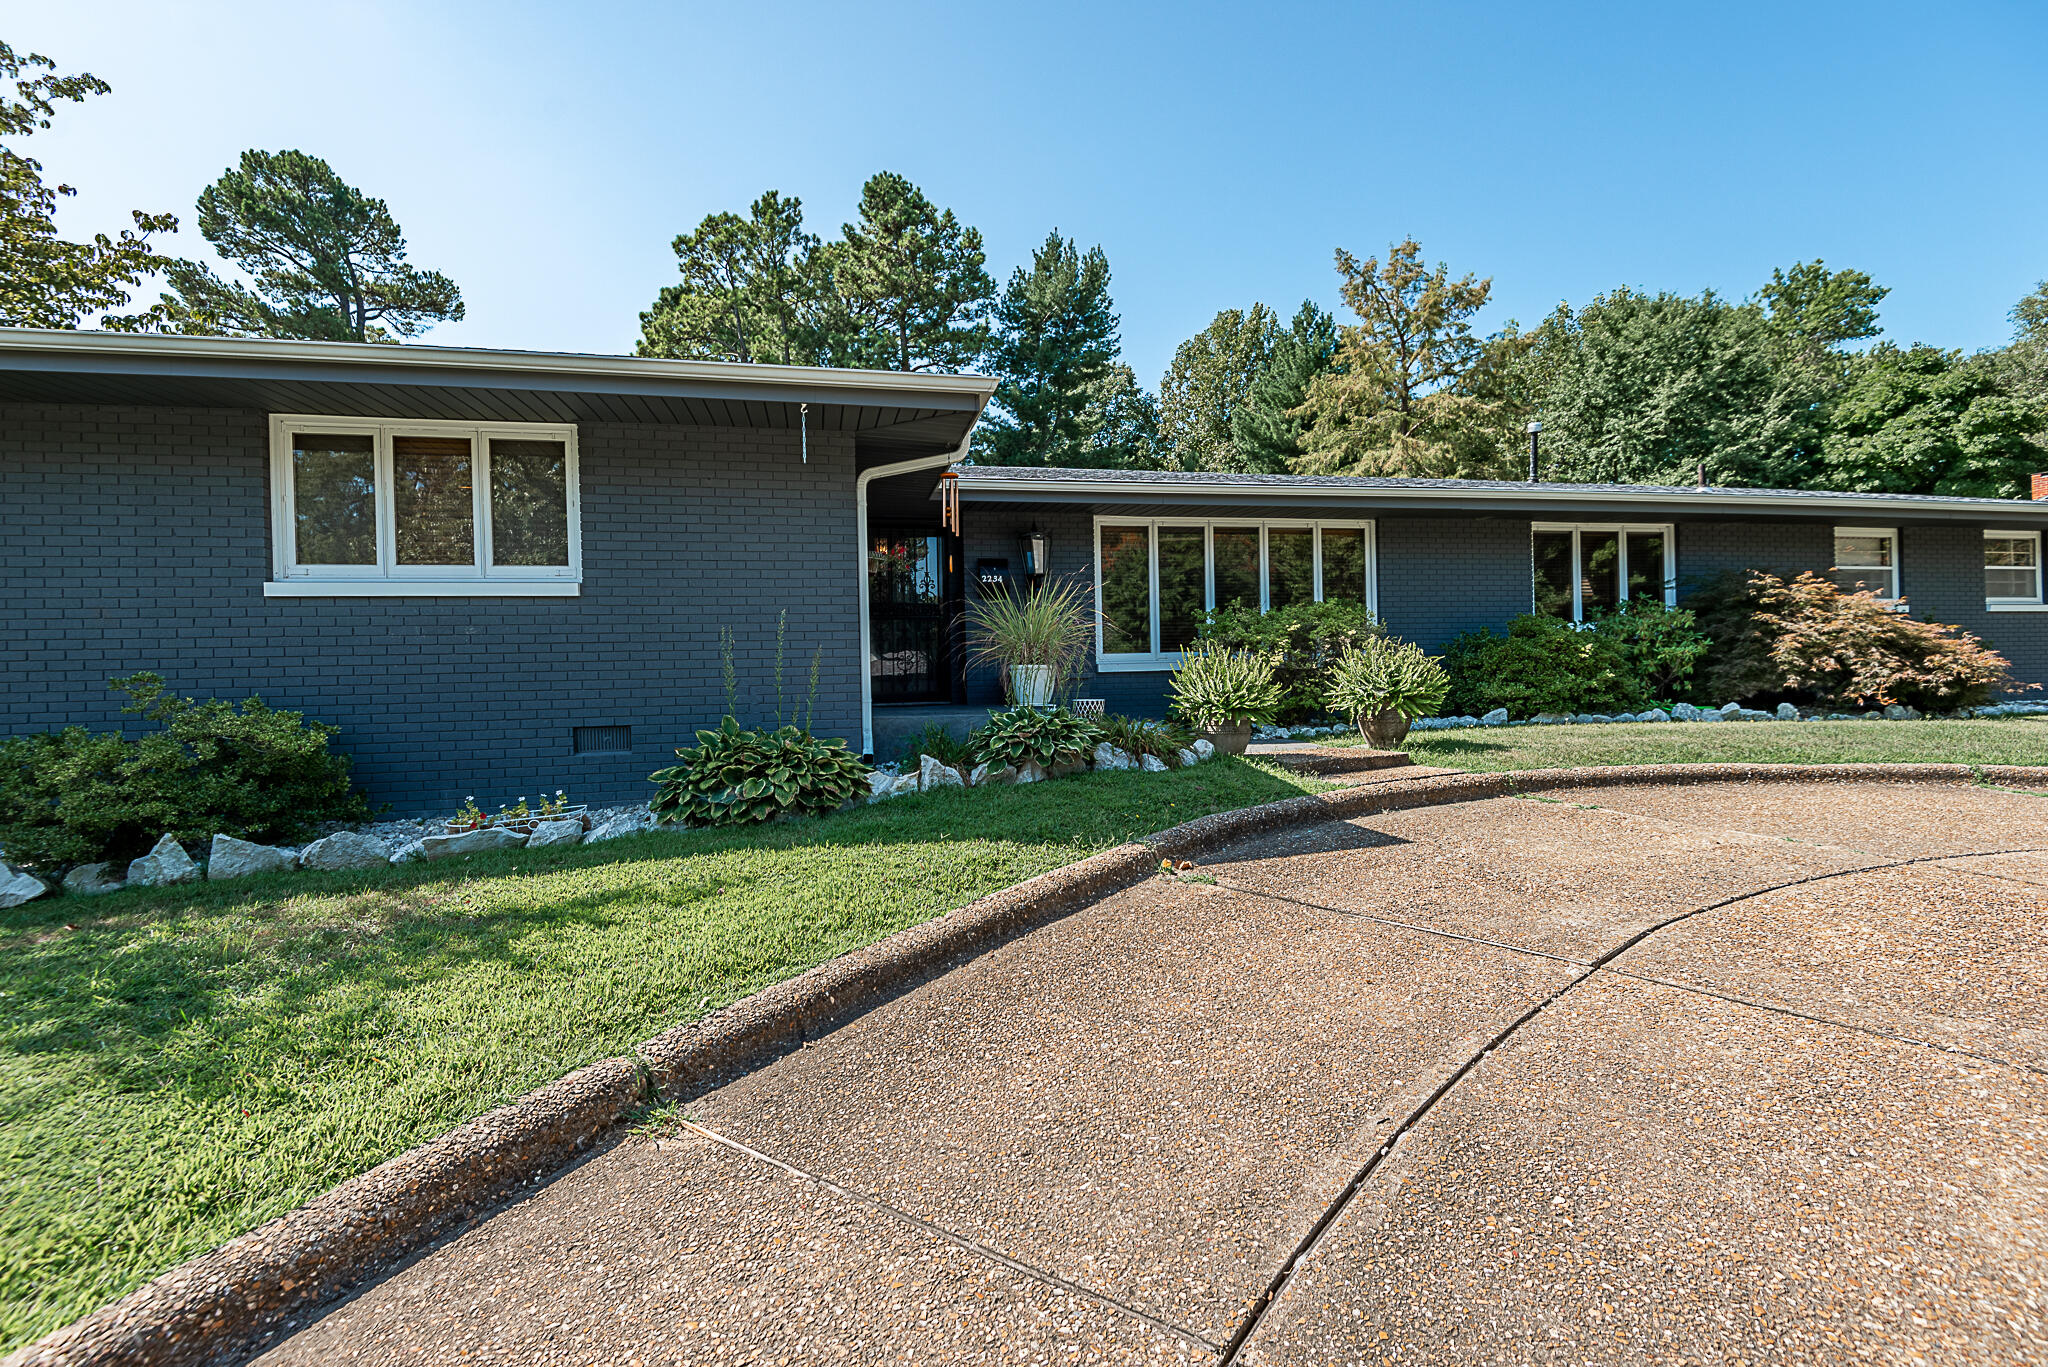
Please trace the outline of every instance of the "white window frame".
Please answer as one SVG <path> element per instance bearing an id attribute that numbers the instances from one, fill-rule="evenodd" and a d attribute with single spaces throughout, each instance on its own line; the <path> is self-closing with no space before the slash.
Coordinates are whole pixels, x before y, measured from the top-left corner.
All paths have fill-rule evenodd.
<path id="1" fill-rule="evenodd" d="M 1172 670 L 1182 664 L 1183 652 L 1160 650 L 1159 528 L 1199 527 L 1204 530 L 1204 609 L 1215 610 L 1214 533 L 1219 527 L 1228 530 L 1259 529 L 1260 611 L 1270 610 L 1269 532 L 1273 530 L 1309 530 L 1313 532 L 1313 589 L 1315 601 L 1323 601 L 1323 559 L 1322 534 L 1324 530 L 1356 530 L 1364 532 L 1365 607 L 1378 619 L 1376 523 L 1371 520 L 1321 519 L 1201 518 L 1098 515 L 1093 518 L 1093 547 L 1095 622 L 1095 661 L 1098 672 L 1134 672 Z M 1150 652 L 1111 654 L 1104 649 L 1104 616 L 1100 609 L 1103 584 L 1102 530 L 1105 525 L 1148 528 Z"/>
<path id="2" fill-rule="evenodd" d="M 1532 614 L 1537 611 L 1535 538 L 1538 533 L 1572 533 L 1572 624 L 1584 625 L 1583 580 L 1578 568 L 1582 563 L 1581 533 L 1618 534 L 1618 596 L 1621 601 L 1628 599 L 1627 533 L 1660 535 L 1664 538 L 1662 598 L 1666 606 L 1675 607 L 1677 602 L 1677 545 L 1674 524 L 1532 522 L 1530 530 L 1530 601 Z"/>
<path id="3" fill-rule="evenodd" d="M 1985 598 L 1986 612 L 2048 611 L 2048 598 L 2044 598 L 2044 573 L 2048 573 L 2042 562 L 2042 533 L 2037 530 L 2001 529 L 1985 529 L 1982 537 L 1987 541 L 1994 538 L 2032 541 L 2035 547 L 2034 560 L 2035 593 L 2030 597 L 1994 597 L 1987 594 Z"/>
<path id="4" fill-rule="evenodd" d="M 270 416 L 273 578 L 263 586 L 265 597 L 406 596 L 578 596 L 581 588 L 580 473 L 576 426 L 562 424 L 490 423 L 276 414 Z M 365 566 L 306 566 L 296 560 L 292 444 L 294 431 L 372 436 L 376 491 L 377 563 Z M 401 566 L 396 563 L 395 494 L 393 439 L 400 436 L 467 437 L 472 440 L 474 562 L 468 566 Z M 490 506 L 490 439 L 559 441 L 564 445 L 567 478 L 568 566 L 494 566 Z"/>
<path id="5" fill-rule="evenodd" d="M 1897 603 L 1903 599 L 1902 584 L 1901 548 L 1897 527 L 1849 526 L 1834 526 L 1831 532 L 1830 559 L 1830 576 L 1836 570 L 1871 571 L 1886 568 L 1878 566 L 1842 566 L 1834 563 L 1834 540 L 1844 537 L 1881 537 L 1890 540 L 1890 591 L 1878 595 L 1882 601 Z"/>

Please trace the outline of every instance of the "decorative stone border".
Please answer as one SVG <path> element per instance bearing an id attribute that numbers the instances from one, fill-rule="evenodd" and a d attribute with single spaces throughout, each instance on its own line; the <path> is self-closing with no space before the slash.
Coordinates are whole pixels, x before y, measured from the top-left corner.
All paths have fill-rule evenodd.
<path id="1" fill-rule="evenodd" d="M 8 1356 L 0 1367 L 197 1367 L 253 1353 L 286 1317 L 330 1301 L 557 1170 L 606 1134 L 625 1114 L 659 1094 L 686 1099 L 753 1068 L 1011 939 L 1156 874 L 1162 859 L 1187 859 L 1255 833 L 1392 811 L 1526 793 L 1633 785 L 1726 782 L 1976 782 L 2048 791 L 2048 766 L 1709 764 L 1441 775 L 1313 794 L 1194 820 L 1024 881 L 805 972 L 641 1045 L 634 1055 L 591 1064 L 360 1175 L 308 1203 L 162 1275 L 125 1297 Z"/>

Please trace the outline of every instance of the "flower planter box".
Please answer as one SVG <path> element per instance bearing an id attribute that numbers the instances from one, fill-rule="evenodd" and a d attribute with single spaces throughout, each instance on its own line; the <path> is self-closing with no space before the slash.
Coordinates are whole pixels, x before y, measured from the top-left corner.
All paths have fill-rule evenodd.
<path id="1" fill-rule="evenodd" d="M 526 816 L 506 818 L 487 818 L 482 825 L 486 827 L 499 827 L 529 836 L 541 822 L 557 820 L 578 820 L 586 832 L 591 828 L 587 804 L 577 804 L 549 814 L 530 813 Z M 453 821 L 443 823 L 446 834 L 456 834 L 481 827 Z"/>

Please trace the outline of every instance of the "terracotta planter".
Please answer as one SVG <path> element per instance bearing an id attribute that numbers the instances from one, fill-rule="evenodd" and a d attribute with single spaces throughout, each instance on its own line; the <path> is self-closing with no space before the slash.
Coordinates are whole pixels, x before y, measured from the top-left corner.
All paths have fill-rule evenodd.
<path id="1" fill-rule="evenodd" d="M 1410 717 L 1394 711 L 1385 711 L 1366 719 L 1363 728 L 1367 742 L 1373 749 L 1390 750 L 1400 748 L 1409 732 L 1412 722 Z"/>
<path id="2" fill-rule="evenodd" d="M 1252 733 L 1252 723 L 1248 720 L 1240 720 L 1228 724 L 1222 728 L 1204 733 L 1202 738 L 1208 740 L 1220 754 L 1244 755 Z"/>

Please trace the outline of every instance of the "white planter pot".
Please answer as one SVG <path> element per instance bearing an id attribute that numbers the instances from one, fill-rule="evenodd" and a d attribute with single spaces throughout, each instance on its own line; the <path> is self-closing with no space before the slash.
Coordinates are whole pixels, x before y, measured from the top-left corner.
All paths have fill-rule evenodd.
<path id="1" fill-rule="evenodd" d="M 1053 686 L 1053 668 L 1047 665 L 1013 665 L 1009 670 L 1016 703 L 1024 706 L 1043 707 L 1051 701 Z"/>

